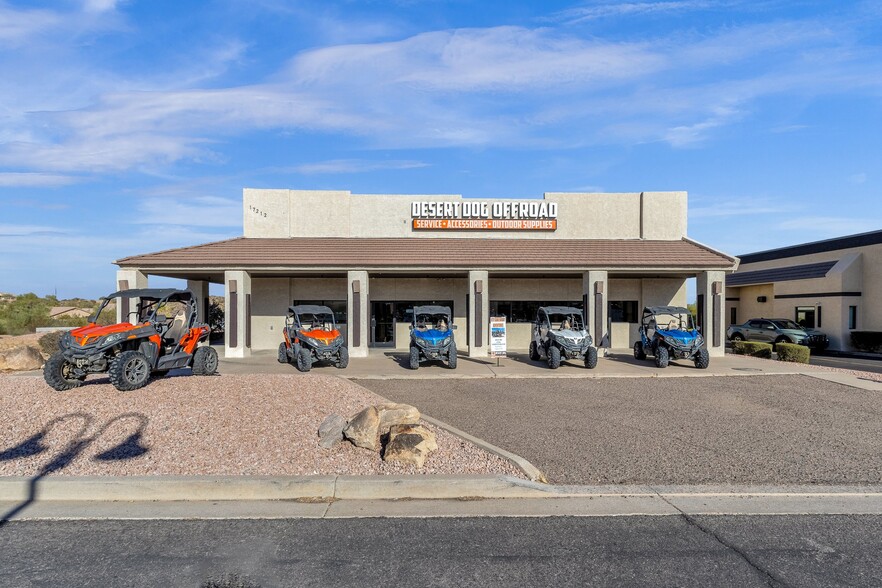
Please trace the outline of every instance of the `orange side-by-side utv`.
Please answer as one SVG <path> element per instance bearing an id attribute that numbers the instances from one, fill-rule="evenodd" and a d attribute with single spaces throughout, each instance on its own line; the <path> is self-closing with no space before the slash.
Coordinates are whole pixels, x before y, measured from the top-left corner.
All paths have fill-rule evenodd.
<path id="1" fill-rule="evenodd" d="M 117 389 L 125 391 L 141 388 L 152 378 L 165 376 L 171 369 L 191 367 L 194 375 L 209 375 L 216 372 L 218 363 L 217 352 L 209 346 L 198 346 L 209 338 L 210 330 L 207 324 L 198 322 L 198 302 L 189 290 L 163 289 L 131 289 L 113 293 L 103 298 L 101 304 L 87 326 L 75 329 L 65 334 L 59 342 L 59 351 L 52 355 L 44 366 L 44 378 L 53 389 L 63 391 L 80 386 L 90 373 L 108 373 L 111 381 Z M 123 319 L 133 321 L 104 326 L 97 324 L 99 315 L 115 299 L 121 305 Z M 160 313 L 170 311 L 176 313 L 171 316 Z"/>
<path id="2" fill-rule="evenodd" d="M 337 328 L 332 310 L 328 306 L 310 305 L 289 306 L 283 333 L 284 339 L 279 347 L 278 358 L 279 363 L 294 363 L 299 371 L 308 372 L 315 361 L 327 361 L 342 369 L 347 367 L 349 360 L 346 338 Z"/>

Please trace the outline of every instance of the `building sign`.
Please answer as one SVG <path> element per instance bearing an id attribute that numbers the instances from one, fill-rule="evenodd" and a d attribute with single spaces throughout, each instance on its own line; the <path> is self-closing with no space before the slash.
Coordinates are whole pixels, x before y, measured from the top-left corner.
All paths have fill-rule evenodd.
<path id="1" fill-rule="evenodd" d="M 490 317 L 490 355 L 496 357 L 506 357 L 506 317 L 502 317 Z"/>
<path id="2" fill-rule="evenodd" d="M 557 227 L 557 213 L 558 203 L 541 200 L 523 200 L 519 201 L 416 201 L 411 203 L 412 225 L 413 230 L 531 230 L 554 231 Z"/>

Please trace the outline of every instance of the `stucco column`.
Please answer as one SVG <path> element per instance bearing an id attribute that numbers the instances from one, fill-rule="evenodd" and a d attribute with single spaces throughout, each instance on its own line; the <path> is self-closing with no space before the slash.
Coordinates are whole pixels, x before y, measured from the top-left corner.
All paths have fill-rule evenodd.
<path id="1" fill-rule="evenodd" d="M 369 309 L 369 274 L 365 271 L 348 271 L 347 276 L 347 337 L 350 357 L 368 357 L 368 343 L 370 339 L 369 326 L 370 322 Z"/>
<path id="2" fill-rule="evenodd" d="M 488 271 L 470 271 L 468 280 L 469 296 L 469 332 L 468 337 L 469 357 L 487 357 L 489 352 L 488 328 L 489 322 L 489 308 Z"/>
<path id="3" fill-rule="evenodd" d="M 586 326 L 592 338 L 594 347 L 609 347 L 608 318 L 608 271 L 588 271 L 583 273 L 583 304 L 585 311 Z"/>
<path id="4" fill-rule="evenodd" d="M 148 278 L 147 274 L 137 269 L 121 269 L 117 271 L 116 286 L 116 291 L 133 289 L 148 288 Z M 123 300 L 117 299 L 117 311 L 116 309 L 117 322 L 126 322 L 137 323 L 138 318 L 136 314 L 139 300 L 138 298 Z"/>
<path id="5" fill-rule="evenodd" d="M 187 289 L 192 292 L 197 303 L 198 310 L 197 321 L 205 323 L 207 320 L 209 304 L 209 282 L 205 280 L 187 280 Z"/>
<path id="6" fill-rule="evenodd" d="M 712 357 L 725 355 L 725 271 L 707 271 L 697 275 L 697 298 L 699 321 L 709 354 Z"/>
<path id="7" fill-rule="evenodd" d="M 243 271 L 225 271 L 225 358 L 242 358 L 251 356 L 251 276 L 249 272 Z"/>

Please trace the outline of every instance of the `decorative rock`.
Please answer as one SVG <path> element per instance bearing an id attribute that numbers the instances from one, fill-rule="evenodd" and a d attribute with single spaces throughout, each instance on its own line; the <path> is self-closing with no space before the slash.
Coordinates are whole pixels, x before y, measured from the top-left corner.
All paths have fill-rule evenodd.
<path id="1" fill-rule="evenodd" d="M 42 367 L 44 360 L 39 350 L 33 347 L 27 346 L 19 346 L 0 351 L 0 371 L 15 371 L 38 370 Z"/>
<path id="2" fill-rule="evenodd" d="M 347 424 L 346 418 L 336 414 L 332 414 L 325 418 L 319 427 L 318 432 L 320 446 L 328 449 L 332 448 L 338 444 L 343 440 L 343 431 Z"/>
<path id="3" fill-rule="evenodd" d="M 421 416 L 419 410 L 411 405 L 394 403 L 375 404 L 379 417 L 379 433 L 384 436 L 394 425 L 418 424 Z"/>
<path id="4" fill-rule="evenodd" d="M 343 431 L 344 436 L 357 446 L 376 451 L 380 449 L 379 418 L 377 409 L 373 406 L 369 406 L 354 416 L 349 422 Z"/>
<path id="5" fill-rule="evenodd" d="M 384 461 L 397 461 L 414 464 L 418 468 L 422 468 L 430 452 L 438 449 L 435 434 L 420 425 L 407 425 L 396 425 L 391 428 L 383 456 Z"/>

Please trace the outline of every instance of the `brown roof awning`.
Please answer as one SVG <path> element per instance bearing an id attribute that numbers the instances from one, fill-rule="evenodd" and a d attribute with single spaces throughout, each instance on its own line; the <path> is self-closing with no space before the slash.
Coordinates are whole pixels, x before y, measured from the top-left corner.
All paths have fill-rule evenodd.
<path id="1" fill-rule="evenodd" d="M 266 268 L 270 267 L 355 269 L 424 267 L 441 268 L 636 268 L 685 268 L 735 270 L 735 259 L 688 239 L 673 241 L 655 241 L 643 240 L 427 238 L 240 238 L 122 258 L 115 262 L 118 266 L 148 268 Z"/>

